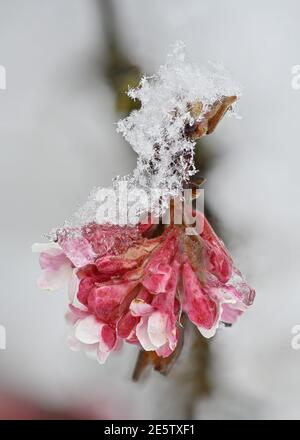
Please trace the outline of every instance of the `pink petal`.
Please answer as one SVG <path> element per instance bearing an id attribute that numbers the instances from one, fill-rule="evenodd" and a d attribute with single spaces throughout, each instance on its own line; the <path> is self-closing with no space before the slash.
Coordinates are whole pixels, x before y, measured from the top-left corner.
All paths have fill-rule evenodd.
<path id="1" fill-rule="evenodd" d="M 161 357 L 164 358 L 168 357 L 173 353 L 174 349 L 170 348 L 169 344 L 167 342 L 166 344 L 162 346 L 157 349 L 156 350 L 156 354 Z"/>
<path id="2" fill-rule="evenodd" d="M 131 335 L 134 329 L 139 321 L 139 317 L 133 316 L 131 312 L 129 310 L 126 314 L 121 317 L 117 324 L 117 333 L 119 337 L 125 339 L 130 338 Z"/>
<path id="3" fill-rule="evenodd" d="M 111 327 L 107 325 L 103 325 L 100 332 L 99 349 L 99 351 L 104 352 L 110 352 L 114 347 L 116 343 L 116 335 L 115 331 Z"/>
<path id="4" fill-rule="evenodd" d="M 69 281 L 68 291 L 69 299 L 70 303 L 72 303 L 78 291 L 79 287 L 79 280 L 76 274 L 76 270 L 75 268 L 72 272 L 72 274 Z"/>
<path id="5" fill-rule="evenodd" d="M 136 335 L 140 343 L 144 349 L 144 350 L 148 351 L 152 351 L 156 350 L 157 347 L 153 345 L 149 337 L 148 330 L 148 317 L 142 317 L 139 323 L 137 324 L 136 329 Z"/>
<path id="6" fill-rule="evenodd" d="M 84 278 L 80 280 L 77 293 L 77 298 L 79 302 L 85 306 L 88 306 L 88 298 L 90 293 L 94 287 L 95 286 L 95 282 L 96 281 L 91 278 Z"/>
<path id="7" fill-rule="evenodd" d="M 152 239 L 150 240 L 144 240 L 139 243 L 132 246 L 126 252 L 119 255 L 106 255 L 96 259 L 95 264 L 100 275 L 101 274 L 111 274 L 109 276 L 120 275 L 127 271 L 131 271 L 141 265 L 145 259 L 158 245 L 160 241 L 157 239 Z"/>
<path id="8" fill-rule="evenodd" d="M 159 265 L 163 262 L 168 265 L 172 260 L 175 254 L 177 248 L 178 240 L 178 230 L 174 228 L 169 230 L 166 230 L 162 238 L 163 240 L 160 246 L 154 252 L 146 268 L 151 271 L 155 271 Z"/>
<path id="9" fill-rule="evenodd" d="M 183 307 L 190 319 L 199 329 L 212 330 L 212 334 L 215 330 L 213 328 L 218 319 L 219 311 L 217 303 L 210 298 L 204 291 L 197 276 L 194 272 L 189 263 L 185 262 L 183 266 L 184 301 Z"/>
<path id="10" fill-rule="evenodd" d="M 42 269 L 42 273 L 38 280 L 38 285 L 41 289 L 53 291 L 58 289 L 69 283 L 72 272 L 71 262 L 64 254 L 61 247 L 57 243 L 49 242 L 50 243 L 38 244 L 34 244 L 31 249 L 35 252 L 40 252 L 40 265 Z"/>
<path id="11" fill-rule="evenodd" d="M 229 304 L 224 304 L 221 316 L 221 320 L 226 323 L 231 324 L 235 323 L 237 319 L 243 312 L 243 311 Z"/>
<path id="12" fill-rule="evenodd" d="M 130 305 L 130 310 L 134 316 L 143 316 L 148 315 L 154 310 L 152 306 L 144 301 L 144 300 L 137 298 L 133 300 Z"/>
<path id="13" fill-rule="evenodd" d="M 132 344 L 138 345 L 140 344 L 138 338 L 137 339 L 135 328 L 128 337 L 127 339 L 126 337 L 126 342 Z"/>
<path id="14" fill-rule="evenodd" d="M 54 291 L 59 289 L 63 287 L 68 284 L 72 274 L 72 267 L 68 264 L 64 264 L 66 265 L 61 266 L 59 270 L 43 270 L 37 282 L 39 288 L 45 290 Z"/>
<path id="15" fill-rule="evenodd" d="M 137 267 L 137 261 L 135 260 L 130 260 L 123 258 L 125 257 L 107 256 L 103 256 L 105 257 L 99 258 L 95 261 L 95 264 L 97 268 L 100 273 L 108 273 L 112 275 L 121 273 L 125 271 L 131 270 Z"/>
<path id="16" fill-rule="evenodd" d="M 83 319 L 90 315 L 89 311 L 87 310 L 82 310 L 75 306 L 71 304 L 69 304 L 69 308 L 72 313 L 76 318 L 77 319 Z"/>
<path id="17" fill-rule="evenodd" d="M 148 321 L 148 332 L 149 338 L 151 342 L 156 348 L 160 347 L 166 343 L 167 341 L 167 328 L 166 330 L 167 325 L 168 315 L 164 314 L 159 311 L 155 311 L 149 316 Z"/>
<path id="18" fill-rule="evenodd" d="M 172 271 L 170 264 L 174 257 L 178 244 L 178 230 L 174 228 L 170 230 L 166 230 L 163 236 L 164 240 L 160 246 L 155 250 L 148 263 L 144 272 L 143 283 L 144 287 L 148 289 L 152 293 L 158 294 L 159 293 L 165 292 L 167 284 L 170 278 Z"/>
<path id="19" fill-rule="evenodd" d="M 142 281 L 143 286 L 147 289 L 152 293 L 158 294 L 166 291 L 166 287 L 169 281 L 172 271 L 171 265 L 161 263 L 156 267 L 155 271 L 151 272 L 150 270 L 146 271 Z"/>
<path id="20" fill-rule="evenodd" d="M 207 247 L 210 264 L 210 271 L 217 276 L 220 281 L 225 282 L 230 278 L 232 271 L 232 260 L 230 255 L 221 239 L 217 236 L 209 223 L 205 217 L 201 213 L 197 212 L 197 216 L 200 216 L 204 217 L 204 224 L 203 231 L 201 237 L 205 240 Z"/>
<path id="21" fill-rule="evenodd" d="M 50 254 L 43 251 L 40 255 L 39 260 L 41 268 L 45 270 L 50 270 L 55 271 L 59 270 L 62 265 L 66 264 L 70 264 L 70 262 L 63 252 L 57 253 L 57 255 Z"/>
<path id="22" fill-rule="evenodd" d="M 179 276 L 180 264 L 178 257 L 177 256 L 170 267 L 171 271 L 169 279 L 164 293 L 160 293 L 153 298 L 151 305 L 162 312 L 164 312 L 169 315 L 174 313 L 175 301 L 175 297 L 176 295 Z"/>
<path id="23" fill-rule="evenodd" d="M 124 311 L 128 309 L 132 300 L 137 294 L 134 289 L 140 283 L 137 281 L 113 283 L 111 284 L 104 284 L 94 288 L 93 289 L 88 298 L 88 306 L 90 310 L 92 310 L 99 320 L 104 322 L 110 324 L 120 317 Z"/>

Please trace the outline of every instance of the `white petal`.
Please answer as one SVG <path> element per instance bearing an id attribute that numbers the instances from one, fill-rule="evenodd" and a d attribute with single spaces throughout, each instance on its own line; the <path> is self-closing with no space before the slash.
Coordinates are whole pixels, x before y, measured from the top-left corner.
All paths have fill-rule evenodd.
<path id="1" fill-rule="evenodd" d="M 165 344 L 167 341 L 166 325 L 167 321 L 167 315 L 163 314 L 158 311 L 157 311 L 153 313 L 152 313 L 148 321 L 148 333 L 151 343 L 157 348 L 158 348 Z"/>
<path id="2" fill-rule="evenodd" d="M 202 335 L 204 337 L 209 339 L 210 338 L 214 336 L 215 336 L 218 325 L 214 325 L 211 329 L 207 329 L 203 327 L 197 326 L 199 327 L 197 327 L 199 331 Z"/>
<path id="3" fill-rule="evenodd" d="M 117 338 L 116 337 L 114 345 L 110 348 L 109 347 L 104 340 L 102 336 L 102 332 L 100 332 L 99 348 L 99 352 L 100 351 L 104 353 L 109 352 L 113 350 L 117 342 Z M 103 328 L 105 325 L 106 324 L 103 324 Z"/>
<path id="4" fill-rule="evenodd" d="M 87 344 L 93 344 L 99 342 L 100 338 L 100 334 L 101 328 L 103 324 L 98 322 L 93 315 L 91 315 L 81 320 L 78 320 L 75 326 L 75 337 L 81 342 Z"/>
<path id="5" fill-rule="evenodd" d="M 223 302 L 220 302 L 218 305 L 218 316 L 214 325 L 209 329 L 204 328 L 199 326 L 197 327 L 203 337 L 208 338 L 208 339 L 214 337 L 219 326 L 220 321 L 223 309 Z"/>
<path id="6" fill-rule="evenodd" d="M 133 316 L 141 316 L 148 315 L 153 311 L 153 307 L 145 302 L 145 301 L 140 299 L 136 299 L 132 301 L 130 305 L 130 310 Z"/>
<path id="7" fill-rule="evenodd" d="M 136 328 L 136 335 L 144 350 L 148 351 L 152 351 L 156 350 L 157 347 L 152 344 L 149 338 L 148 331 L 148 317 L 143 317 L 137 325 Z"/>

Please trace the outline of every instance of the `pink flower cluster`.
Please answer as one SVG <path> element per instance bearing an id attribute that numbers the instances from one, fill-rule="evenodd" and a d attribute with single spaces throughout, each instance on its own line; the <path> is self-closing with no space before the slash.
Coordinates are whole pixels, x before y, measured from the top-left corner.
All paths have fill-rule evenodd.
<path id="1" fill-rule="evenodd" d="M 192 323 L 196 325 L 202 335 L 208 338 L 213 336 L 220 323 L 231 324 L 252 304 L 255 294 L 233 264 L 232 260 L 222 241 L 218 238 L 204 216 L 197 212 L 202 218 L 203 227 L 200 234 L 187 235 L 184 226 L 169 225 L 160 237 L 148 238 L 152 225 L 141 225 L 137 227 L 93 224 L 85 226 L 80 232 L 70 229 L 59 232 L 57 242 L 34 245 L 34 250 L 40 253 L 40 264 L 43 271 L 38 283 L 41 288 L 54 291 L 66 283 L 69 287 L 70 312 L 67 316 L 72 326 L 70 345 L 73 350 L 83 350 L 96 355 L 99 362 L 104 363 L 110 353 L 118 348 L 122 340 L 132 344 L 140 345 L 145 351 L 155 351 L 159 357 L 169 357 L 177 346 L 180 322 L 182 313 L 186 314 Z"/>

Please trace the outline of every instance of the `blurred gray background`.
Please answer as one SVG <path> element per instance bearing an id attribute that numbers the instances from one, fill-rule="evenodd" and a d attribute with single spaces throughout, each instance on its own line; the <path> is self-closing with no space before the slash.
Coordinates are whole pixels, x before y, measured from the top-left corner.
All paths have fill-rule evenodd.
<path id="1" fill-rule="evenodd" d="M 1 267 L 0 322 L 7 330 L 7 350 L 0 350 L 0 388 L 53 407 L 93 403 L 96 411 L 108 413 L 112 418 L 184 418 L 182 401 L 188 397 L 174 389 L 172 378 L 163 378 L 154 373 L 143 383 L 131 384 L 130 377 L 136 355 L 136 348 L 128 346 L 101 366 L 81 354 L 69 351 L 66 340 L 68 330 L 64 320 L 67 301 L 65 292 L 45 294 L 36 287 L 39 268 L 36 255 L 31 255 L 30 246 L 52 227 L 61 225 L 85 199 L 93 186 L 109 184 L 113 175 L 130 173 L 135 163 L 135 156 L 114 130 L 118 117 L 114 107 L 114 94 L 101 70 L 106 51 L 103 10 L 98 0 L 0 0 L 0 64 L 6 67 L 8 89 L 0 91 L 1 205 Z M 171 45 L 177 40 L 184 40 L 191 57 L 201 64 L 209 60 L 223 63 L 244 88 L 239 110 L 242 120 L 227 119 L 222 122 L 213 136 L 203 142 L 217 153 L 217 159 L 207 177 L 206 193 L 226 233 L 226 242 L 249 281 L 257 290 L 256 303 L 233 328 L 220 331 L 212 342 L 213 360 L 211 368 L 214 390 L 211 396 L 197 403 L 194 416 L 198 418 L 300 418 L 300 352 L 291 348 L 291 328 L 300 322 L 299 233 L 299 143 L 300 91 L 291 87 L 291 68 L 300 62 L 299 1 L 249 0 L 243 2 L 236 0 L 163 0 L 106 0 L 113 4 L 119 40 L 123 51 L 143 72 L 152 73 L 163 63 Z"/>

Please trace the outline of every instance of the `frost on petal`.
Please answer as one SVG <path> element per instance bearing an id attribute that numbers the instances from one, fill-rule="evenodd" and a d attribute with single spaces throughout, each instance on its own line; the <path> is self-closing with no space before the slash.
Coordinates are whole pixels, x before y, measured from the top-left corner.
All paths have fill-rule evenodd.
<path id="1" fill-rule="evenodd" d="M 93 315 L 89 315 L 89 316 L 83 319 L 78 320 L 75 326 L 75 337 L 81 342 L 87 344 L 93 344 L 99 342 L 100 338 L 100 332 L 103 324 L 97 321 Z"/>
<path id="2" fill-rule="evenodd" d="M 89 242 L 92 247 L 93 251 L 98 257 L 102 257 L 106 255 L 119 255 L 124 253 L 136 243 L 140 242 L 142 237 L 138 228 L 134 226 L 130 226 L 126 225 L 122 226 L 117 224 L 99 224 L 95 222 L 89 223 L 88 221 L 80 222 L 82 226 L 81 231 L 82 236 Z M 80 214 L 81 220 L 84 220 L 84 207 L 83 210 Z"/>
<path id="3" fill-rule="evenodd" d="M 70 260 L 74 265 L 76 267 L 81 267 L 90 263 L 92 263 L 96 255 L 93 250 L 91 244 L 84 237 L 80 236 L 72 236 L 72 234 L 68 235 L 67 229 L 64 234 L 59 237 L 59 242 L 65 254 Z"/>
<path id="4" fill-rule="evenodd" d="M 129 237 L 135 234 L 146 232 L 151 227 L 149 223 L 145 226 L 130 230 L 130 226 L 136 225 L 148 216 L 149 212 L 159 215 L 165 212 L 169 199 L 180 195 L 184 185 L 196 171 L 194 163 L 194 154 L 195 138 L 212 132 L 220 118 L 229 110 L 234 115 L 233 105 L 240 93 L 239 87 L 232 81 L 230 74 L 222 67 L 212 65 L 199 67 L 186 57 L 184 45 L 178 42 L 168 56 L 165 64 L 161 66 L 156 74 L 142 78 L 138 87 L 129 90 L 128 94 L 132 99 L 141 101 L 140 111 L 133 111 L 129 116 L 118 122 L 117 131 L 121 133 L 138 155 L 136 169 L 127 176 L 115 178 L 108 190 L 112 193 L 120 184 L 127 184 L 128 197 L 135 207 L 136 215 L 131 215 L 129 206 L 124 207 L 123 215 L 130 219 L 123 232 L 116 223 L 120 220 L 112 208 L 106 218 L 107 225 L 100 224 L 98 213 L 103 201 L 99 194 L 103 188 L 97 188 L 92 191 L 86 203 L 74 216 L 70 222 L 73 226 L 84 227 L 83 236 L 88 239 L 97 255 L 103 255 L 118 247 L 118 241 L 113 238 L 115 234 Z M 119 205 L 123 201 L 121 195 L 115 191 L 115 201 L 106 201 L 108 207 Z M 114 226 L 119 227 L 114 232 Z"/>
<path id="5" fill-rule="evenodd" d="M 245 279 L 242 275 L 241 272 L 234 268 L 233 273 L 231 277 L 226 284 L 227 295 L 229 293 L 233 301 L 227 303 L 223 305 L 223 309 L 221 317 L 222 321 L 228 324 L 233 324 L 237 319 L 248 307 L 252 305 L 255 297 L 255 291 L 248 284 Z"/>
<path id="6" fill-rule="evenodd" d="M 230 278 L 226 284 L 236 298 L 246 306 L 252 305 L 255 297 L 255 290 L 250 287 L 241 273 L 238 269 L 234 267 Z"/>

